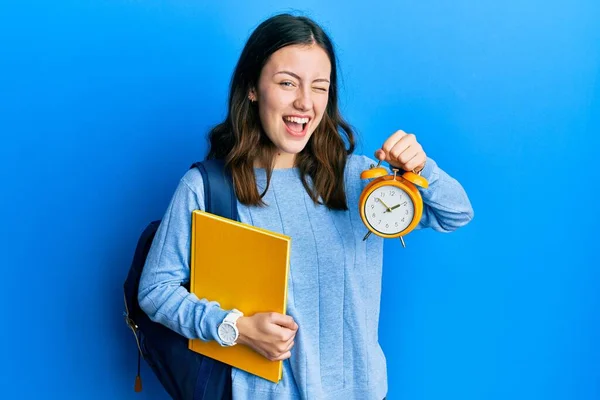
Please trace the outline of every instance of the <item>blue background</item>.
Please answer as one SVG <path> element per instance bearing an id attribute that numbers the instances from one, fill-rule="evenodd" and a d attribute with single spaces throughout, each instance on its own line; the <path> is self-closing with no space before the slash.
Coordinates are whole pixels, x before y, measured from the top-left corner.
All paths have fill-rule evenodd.
<path id="1" fill-rule="evenodd" d="M 248 2 L 63 0 L 59 2 L 4 1 L 0 6 L 0 151 L 2 259 L 0 399 L 163 399 L 167 397 L 145 365 L 143 393 L 132 392 L 136 366 L 136 344 L 123 322 L 122 284 L 139 234 L 148 221 L 162 216 L 178 180 L 192 162 L 205 156 L 207 130 L 225 116 L 227 90 L 233 67 L 249 33 L 263 19 L 279 11 L 300 10 L 324 25 L 336 43 L 342 75 L 341 109 L 362 137 L 359 152 L 370 155 L 397 129 L 414 132 L 428 154 L 465 186 L 475 210 L 475 220 L 452 235 L 421 230 L 408 236 L 406 250 L 396 241 L 386 242 L 380 338 L 389 363 L 389 399 L 431 400 L 446 399 L 600 399 L 600 279 L 597 244 L 599 215 L 594 191 L 599 182 L 595 162 L 600 124 L 600 3 L 590 0 L 359 2 L 352 3 L 257 1 Z"/>

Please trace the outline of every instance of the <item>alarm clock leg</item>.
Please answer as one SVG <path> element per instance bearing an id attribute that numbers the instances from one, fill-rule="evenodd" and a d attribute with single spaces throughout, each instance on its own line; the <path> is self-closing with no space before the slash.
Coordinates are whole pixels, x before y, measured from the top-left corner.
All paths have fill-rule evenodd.
<path id="1" fill-rule="evenodd" d="M 367 240 L 367 239 L 371 234 L 372 232 L 370 231 L 364 236 L 363 241 Z"/>
<path id="2" fill-rule="evenodd" d="M 406 246 L 402 236 L 399 237 L 399 238 L 402 244 L 403 248 L 406 248 Z"/>

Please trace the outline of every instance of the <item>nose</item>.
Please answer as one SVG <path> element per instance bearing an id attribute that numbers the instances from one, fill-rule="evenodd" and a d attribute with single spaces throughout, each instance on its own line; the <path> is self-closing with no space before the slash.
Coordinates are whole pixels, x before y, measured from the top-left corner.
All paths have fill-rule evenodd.
<path id="1" fill-rule="evenodd" d="M 297 95 L 294 104 L 295 108 L 301 111 L 307 111 L 311 109 L 313 105 L 312 96 L 310 88 L 304 87 L 297 91 Z"/>

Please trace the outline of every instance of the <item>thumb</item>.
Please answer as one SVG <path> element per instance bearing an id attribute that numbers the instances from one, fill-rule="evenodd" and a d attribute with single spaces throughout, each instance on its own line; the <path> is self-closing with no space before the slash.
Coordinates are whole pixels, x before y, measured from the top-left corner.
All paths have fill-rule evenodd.
<path id="1" fill-rule="evenodd" d="M 272 321 L 276 324 L 289 329 L 291 330 L 295 330 L 297 329 L 297 325 L 294 320 L 291 316 L 275 313 L 273 317 Z"/>
<path id="2" fill-rule="evenodd" d="M 386 154 L 382 149 L 378 149 L 375 153 L 375 157 L 379 160 L 384 161 L 386 158 Z"/>

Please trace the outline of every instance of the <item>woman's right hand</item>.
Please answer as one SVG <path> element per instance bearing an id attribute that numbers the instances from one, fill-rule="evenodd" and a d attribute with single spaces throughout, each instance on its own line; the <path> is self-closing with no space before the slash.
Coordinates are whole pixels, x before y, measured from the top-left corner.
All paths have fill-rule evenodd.
<path id="1" fill-rule="evenodd" d="M 290 351 L 294 344 L 294 340 L 298 327 L 291 316 L 281 314 L 273 312 L 266 313 L 258 313 L 251 316 L 240 317 L 237 321 L 237 325 L 239 332 L 237 343 L 248 346 L 263 356 L 272 361 L 284 360 L 292 356 Z"/>

